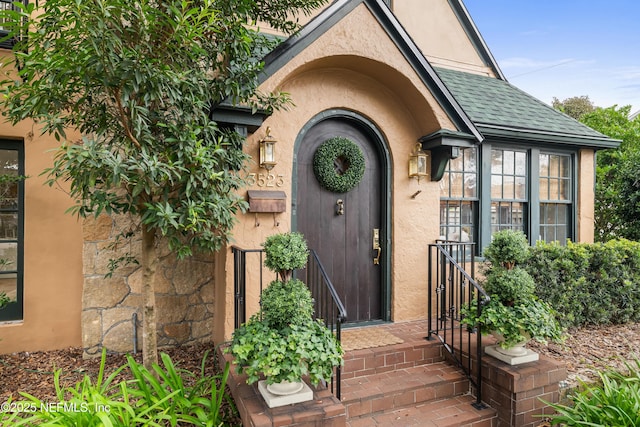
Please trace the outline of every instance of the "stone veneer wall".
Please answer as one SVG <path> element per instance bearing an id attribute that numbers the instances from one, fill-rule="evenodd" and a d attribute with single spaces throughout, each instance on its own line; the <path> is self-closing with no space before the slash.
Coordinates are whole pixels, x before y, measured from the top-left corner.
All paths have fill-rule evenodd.
<path id="1" fill-rule="evenodd" d="M 82 343 L 85 357 L 97 356 L 103 347 L 112 352 L 127 352 L 133 350 L 133 314 L 137 313 L 138 319 L 137 334 L 139 352 L 142 344 L 141 317 L 142 296 L 141 291 L 142 269 L 136 264 L 124 266 L 115 271 L 111 277 L 104 277 L 109 271 L 109 261 L 130 253 L 135 256 L 140 253 L 141 239 L 135 237 L 129 241 L 113 246 L 114 239 L 123 228 L 132 225 L 128 218 L 103 215 L 96 219 L 87 219 L 84 223 L 83 267 L 84 279 L 82 306 Z M 159 248 L 160 259 L 156 276 L 156 295 L 158 338 L 158 346 L 162 347 L 212 341 L 214 305 L 214 266 L 213 257 L 192 257 L 179 261 L 161 241 Z"/>

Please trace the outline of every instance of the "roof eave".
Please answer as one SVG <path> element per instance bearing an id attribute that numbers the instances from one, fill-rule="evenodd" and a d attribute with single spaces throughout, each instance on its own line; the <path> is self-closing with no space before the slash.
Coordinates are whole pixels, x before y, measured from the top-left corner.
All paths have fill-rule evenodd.
<path id="1" fill-rule="evenodd" d="M 534 141 L 542 143 L 561 144 L 566 146 L 592 148 L 595 149 L 604 149 L 617 148 L 622 141 L 606 137 L 569 134 L 531 129 L 527 129 L 495 125 L 483 123 L 476 123 L 478 128 L 486 138 L 499 139 L 506 139 L 530 143 Z"/>

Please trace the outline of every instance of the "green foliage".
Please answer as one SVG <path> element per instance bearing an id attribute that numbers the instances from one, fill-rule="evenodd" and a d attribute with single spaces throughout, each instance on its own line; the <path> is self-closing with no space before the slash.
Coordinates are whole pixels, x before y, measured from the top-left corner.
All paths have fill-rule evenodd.
<path id="1" fill-rule="evenodd" d="M 581 122 L 594 129 L 608 136 L 622 141 L 619 148 L 599 151 L 597 157 L 596 180 L 595 221 L 596 239 L 603 242 L 615 238 L 625 238 L 633 240 L 640 240 L 640 189 L 637 178 L 638 166 L 640 159 L 640 119 L 629 120 L 630 106 L 621 107 L 614 106 L 607 108 L 598 108 L 582 117 Z"/>
<path id="2" fill-rule="evenodd" d="M 39 425 L 74 426 L 167 426 L 190 425 L 203 427 L 229 425 L 235 414 L 235 405 L 225 390 L 229 369 L 229 364 L 220 377 L 204 376 L 205 357 L 202 363 L 202 371 L 199 376 L 175 366 L 167 354 L 162 354 L 163 366 L 155 365 L 150 372 L 128 355 L 127 363 L 105 378 L 104 371 L 107 352 L 103 351 L 99 373 L 95 382 L 87 375 L 73 387 L 61 388 L 60 381 L 61 370 L 56 371 L 54 378 L 58 402 L 52 407 L 50 402 L 46 402 L 26 393 L 20 393 L 26 400 L 14 402 L 16 408 L 25 408 L 25 411 L 0 414 L 1 425 L 28 426 Z M 133 379 L 115 382 L 116 376 L 128 368 Z"/>
<path id="3" fill-rule="evenodd" d="M 0 308 L 2 308 L 10 302 L 11 302 L 11 300 L 4 292 L 0 292 Z"/>
<path id="4" fill-rule="evenodd" d="M 265 375 L 269 384 L 285 381 L 295 382 L 308 375 L 312 383 L 317 385 L 320 380 L 327 380 L 331 378 L 334 368 L 342 363 L 342 350 L 339 343 L 333 334 L 320 320 L 314 321 L 313 316 L 314 309 L 312 296 L 306 285 L 300 279 L 286 280 L 287 275 L 283 272 L 305 267 L 309 251 L 304 237 L 301 233 L 281 233 L 267 237 L 264 246 L 266 254 L 265 265 L 282 275 L 283 281 L 273 281 L 261 294 L 261 311 L 250 318 L 248 322 L 234 331 L 231 344 L 227 350 L 235 356 L 238 372 L 247 374 L 247 380 L 249 384 L 256 382 L 261 374 Z"/>
<path id="5" fill-rule="evenodd" d="M 359 184 L 364 174 L 365 168 L 365 160 L 362 152 L 359 146 L 349 139 L 342 137 L 336 137 L 327 140 L 320 145 L 314 155 L 313 164 L 315 176 L 323 188 L 336 193 L 345 193 L 354 188 Z"/>
<path id="6" fill-rule="evenodd" d="M 508 348 L 531 339 L 544 343 L 548 340 L 561 341 L 564 333 L 555 318 L 555 313 L 549 304 L 539 300 L 533 296 L 529 301 L 518 303 L 512 306 L 505 305 L 493 298 L 482 308 L 480 316 L 477 312 L 477 308 L 473 306 L 464 307 L 461 311 L 463 317 L 461 323 L 471 328 L 480 327 L 480 332 L 484 334 L 496 334 L 502 336 L 501 347 Z"/>
<path id="7" fill-rule="evenodd" d="M 480 333 L 487 334 L 493 333 L 501 337 L 500 345 L 506 349 L 530 339 L 545 343 L 549 339 L 556 341 L 562 339 L 563 331 L 556 319 L 556 313 L 548 303 L 539 300 L 535 294 L 536 282 L 526 270 L 517 265 L 529 258 L 529 246 L 523 233 L 510 230 L 504 230 L 495 234 L 492 241 L 485 250 L 490 264 L 486 271 L 485 279 L 482 283 L 484 290 L 490 295 L 490 299 L 486 304 L 479 306 L 471 304 L 461 307 L 461 324 L 466 325 L 471 329 L 478 328 Z"/>
<path id="8" fill-rule="evenodd" d="M 580 96 L 578 97 L 573 97 L 565 99 L 561 102 L 558 98 L 554 97 L 552 103 L 552 107 L 564 113 L 577 120 L 579 120 L 586 114 L 592 112 L 596 108 L 591 101 L 588 96 Z"/>
<path id="9" fill-rule="evenodd" d="M 494 267 L 488 275 L 483 283 L 484 290 L 490 295 L 492 299 L 506 305 L 512 305 L 519 303 L 526 302 L 533 295 L 535 288 L 535 282 L 528 272 L 520 267 L 515 267 L 509 270 L 501 267 Z"/>
<path id="10" fill-rule="evenodd" d="M 270 328 L 277 329 L 283 329 L 290 325 L 301 325 L 305 323 L 312 317 L 314 309 L 312 296 L 307 286 L 301 280 L 293 279 L 286 282 L 274 281 L 261 293 L 262 313 L 263 319 Z"/>
<path id="11" fill-rule="evenodd" d="M 613 371 L 599 372 L 601 383 L 588 384 L 582 383 L 582 390 L 572 394 L 568 405 L 548 403 L 557 413 L 550 416 L 552 425 L 583 426 L 604 426 L 635 427 L 640 425 L 640 361 L 636 361 L 635 366 L 627 364 L 628 374 L 621 373 Z"/>
<path id="12" fill-rule="evenodd" d="M 593 244 L 568 242 L 565 247 L 555 243 L 539 242 L 532 250 L 526 268 L 533 277 L 537 285 L 536 293 L 539 297 L 553 306 L 557 311 L 559 321 L 565 326 L 580 326 L 590 324 L 618 324 L 640 321 L 640 243 L 621 239 Z"/>
<path id="13" fill-rule="evenodd" d="M 529 245 L 526 236 L 521 231 L 509 230 L 501 230 L 493 235 L 490 245 L 485 249 L 484 254 L 486 258 L 492 265 L 504 267 L 508 269 L 511 268 L 516 264 L 524 262 L 527 258 Z"/>
<path id="14" fill-rule="evenodd" d="M 52 166 L 46 170 L 51 186 L 57 181 L 69 181 L 71 195 L 77 203 L 70 211 L 81 216 L 98 215 L 103 212 L 134 215 L 147 228 L 165 236 L 179 256 L 189 256 L 194 249 L 215 250 L 226 242 L 237 212 L 244 210 L 247 204 L 236 192 L 243 183 L 238 173 L 248 156 L 241 151 L 243 139 L 238 133 L 220 127 L 212 119 L 212 109 L 225 100 L 269 111 L 286 103 L 288 98 L 282 93 L 264 94 L 257 92 L 258 76 L 264 65 L 258 58 L 275 47 L 276 39 L 262 34 L 253 26 L 258 20 L 290 34 L 298 28 L 296 16 L 299 12 L 309 13 L 327 0 L 274 0 L 267 3 L 256 0 L 172 0 L 150 1 L 105 0 L 98 3 L 69 0 L 47 0 L 37 9 L 35 3 L 17 4 L 18 10 L 0 11 L 0 20 L 10 37 L 19 40 L 14 49 L 15 60 L 9 56 L 2 62 L 12 73 L 17 62 L 18 79 L 2 81 L 4 113 L 13 124 L 29 117 L 42 126 L 42 132 L 54 135 L 61 143 Z M 79 140 L 68 140 L 67 129 L 79 130 L 84 136 Z"/>
<path id="15" fill-rule="evenodd" d="M 275 272 L 291 271 L 297 269 L 302 268 L 306 265 L 309 253 L 306 241 L 301 233 L 293 232 L 288 232 L 268 236 L 263 244 L 265 251 L 265 265 L 270 269 Z"/>
<path id="16" fill-rule="evenodd" d="M 230 349 L 235 358 L 235 362 L 238 366 L 238 372 L 247 374 L 247 383 L 252 384 L 260 379 L 260 374 L 264 374 L 268 383 L 272 384 L 282 381 L 297 381 L 304 376 L 308 375 L 311 382 L 316 385 L 322 380 L 329 380 L 333 374 L 333 368 L 341 364 L 343 352 L 338 341 L 328 328 L 319 320 L 315 321 L 311 320 L 302 324 L 293 324 L 280 330 L 269 327 L 265 322 L 259 320 L 258 316 L 253 316 L 246 324 L 234 331 L 233 338 Z"/>

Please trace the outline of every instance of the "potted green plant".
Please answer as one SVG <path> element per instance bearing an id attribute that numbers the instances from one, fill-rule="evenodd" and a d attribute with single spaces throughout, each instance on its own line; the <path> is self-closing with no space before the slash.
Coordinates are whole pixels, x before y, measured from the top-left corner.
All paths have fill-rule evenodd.
<path id="1" fill-rule="evenodd" d="M 308 254 L 306 242 L 300 233 L 284 233 L 268 237 L 264 244 L 266 256 L 265 265 L 276 272 L 280 280 L 274 280 L 261 294 L 261 309 L 243 325 L 234 331 L 229 350 L 234 357 L 238 372 L 247 374 L 247 383 L 251 384 L 264 377 L 264 385 L 269 392 L 276 395 L 294 393 L 304 387 L 302 377 L 308 377 L 313 386 L 332 377 L 334 368 L 342 363 L 342 348 L 332 332 L 319 320 L 313 320 L 313 301 L 310 291 L 302 281 L 292 278 L 292 270 L 305 267 Z"/>
<path id="2" fill-rule="evenodd" d="M 525 234 L 511 230 L 504 230 L 495 234 L 491 243 L 484 252 L 489 263 L 485 273 L 485 278 L 481 284 L 491 300 L 479 309 L 474 304 L 461 308 L 461 323 L 471 328 L 477 328 L 482 334 L 492 334 L 498 339 L 498 347 L 487 347 L 487 353 L 494 354 L 494 350 L 509 357 L 523 356 L 532 352 L 524 348 L 524 344 L 531 339 L 545 343 L 549 340 L 561 340 L 563 332 L 556 319 L 552 307 L 537 298 L 534 293 L 536 283 L 527 271 L 517 265 L 525 261 L 528 255 L 528 244 Z M 537 353 L 534 358 L 525 360 L 537 360 Z"/>

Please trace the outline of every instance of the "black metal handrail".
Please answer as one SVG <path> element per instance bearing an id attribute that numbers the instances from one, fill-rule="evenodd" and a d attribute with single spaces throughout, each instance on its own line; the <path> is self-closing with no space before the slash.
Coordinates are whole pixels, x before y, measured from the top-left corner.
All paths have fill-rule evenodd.
<path id="1" fill-rule="evenodd" d="M 333 332 L 335 332 L 337 340 L 341 342 L 341 328 L 342 324 L 347 318 L 347 312 L 320 260 L 316 252 L 311 249 L 307 266 L 305 270 L 305 282 L 309 288 L 314 299 L 314 318 L 322 319 L 327 327 Z M 340 401 L 341 397 L 341 366 L 336 367 L 335 381 L 331 381 L 331 390 Z"/>
<path id="2" fill-rule="evenodd" d="M 482 333 L 476 333 L 475 362 L 474 368 L 472 337 L 474 331 L 460 324 L 460 309 L 464 306 L 476 307 L 479 315 L 485 304 L 489 301 L 489 297 L 474 278 L 475 272 L 475 243 L 469 243 L 446 241 L 439 241 L 429 245 L 429 284 L 428 319 L 429 339 L 434 337 L 438 338 L 456 363 L 463 371 L 476 390 L 476 400 L 473 405 L 478 409 L 486 407 L 482 402 Z M 434 280 L 437 286 L 433 290 Z"/>
<path id="3" fill-rule="evenodd" d="M 311 250 L 309 256 L 307 266 L 303 271 L 295 272 L 296 276 L 303 276 L 314 300 L 314 319 L 321 319 L 330 330 L 336 334 L 337 341 L 341 341 L 341 327 L 347 317 L 346 310 L 337 293 L 316 252 Z M 263 267 L 264 249 L 243 249 L 233 246 L 232 250 L 234 257 L 234 328 L 240 327 L 246 320 L 247 288 L 247 253 L 257 253 L 259 258 L 255 264 L 260 272 L 257 279 L 258 295 L 262 292 L 264 286 Z M 331 389 L 337 398 L 341 398 L 341 366 L 336 368 L 335 381 L 332 377 Z"/>

